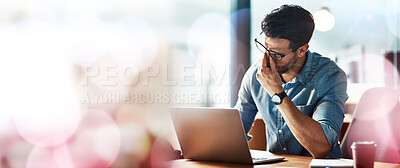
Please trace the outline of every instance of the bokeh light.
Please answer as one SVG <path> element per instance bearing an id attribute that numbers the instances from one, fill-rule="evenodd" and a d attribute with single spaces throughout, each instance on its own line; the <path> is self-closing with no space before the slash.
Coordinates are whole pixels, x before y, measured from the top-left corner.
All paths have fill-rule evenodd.
<path id="1" fill-rule="evenodd" d="M 2 144 L 3 148 L 1 149 L 8 149 L 4 151 L 3 152 L 3 161 L 3 165 L 1 166 L 8 167 L 17 168 L 21 167 L 25 167 L 31 152 L 35 147 L 35 146 L 23 140 L 19 139 L 14 139 L 11 144 L 10 142 L 7 144 Z M 5 161 L 5 166 L 4 164 Z"/>
<path id="2" fill-rule="evenodd" d="M 205 63 L 211 63 L 221 61 L 225 61 L 229 58 L 230 52 L 230 31 L 231 25 L 229 21 L 229 18 L 224 15 L 217 13 L 209 13 L 201 16 L 197 18 L 191 26 L 188 32 L 187 39 L 187 44 L 189 48 L 190 55 L 193 57 L 196 62 Z"/>
<path id="3" fill-rule="evenodd" d="M 142 161 L 147 158 L 148 154 L 150 153 L 151 141 L 151 140 L 144 126 L 139 124 L 131 123 L 129 124 L 125 124 L 120 126 L 121 136 L 121 153 L 135 156 L 136 162 Z"/>
<path id="4" fill-rule="evenodd" d="M 124 66 L 147 66 L 153 62 L 158 52 L 158 48 L 159 44 L 157 36 L 153 28 L 144 21 L 138 18 L 132 17 L 117 20 L 114 24 L 107 24 L 101 21 L 95 22 L 89 27 L 71 26 L 69 32 L 71 47 L 75 61 L 85 67 L 88 67 L 98 59 L 102 57 L 108 57 L 113 60 L 119 65 Z"/>
<path id="5" fill-rule="evenodd" d="M 143 20 L 133 17 L 128 17 L 116 21 L 112 24 L 108 24 L 104 22 L 96 22 L 92 25 L 88 27 L 71 26 L 69 31 L 69 38 L 71 49 L 71 54 L 74 59 L 74 62 L 81 66 L 83 70 L 82 79 L 82 85 L 96 87 L 105 91 L 122 92 L 126 92 L 130 84 L 135 84 L 139 75 L 140 70 L 148 67 L 153 63 L 157 56 L 159 48 L 159 43 L 158 38 L 153 28 Z"/>
<path id="6" fill-rule="evenodd" d="M 72 168 L 72 166 L 67 164 L 63 165 L 59 164 L 56 160 L 54 156 L 53 149 L 51 148 L 49 148 L 35 147 L 31 152 L 28 159 L 26 163 L 26 168 L 37 168 L 42 166 L 45 165 L 48 167 L 57 168 L 65 167 L 68 168 Z"/>
<path id="7" fill-rule="evenodd" d="M 315 23 L 315 29 L 322 32 L 326 32 L 331 30 L 335 25 L 335 18 L 329 10 L 329 9 L 325 7 L 320 10 L 319 10 L 313 14 Z"/>
<path id="8" fill-rule="evenodd" d="M 80 114 L 76 98 L 76 94 L 72 84 L 72 74 L 71 61 L 63 51 L 66 51 L 64 42 L 58 40 L 64 38 L 62 34 L 54 27 L 50 26 L 42 29 L 37 21 L 27 21 L 17 26 L 15 30 L 8 31 L 7 35 L 3 34 L 7 40 L 1 40 L 0 43 L 5 48 L 0 51 L 2 55 L 7 56 L 8 62 L 4 63 L 6 70 L 2 72 L 7 82 L 1 89 L 7 90 L 4 95 L 8 100 L 7 110 L 11 110 L 14 123 L 20 134 L 29 142 L 35 145 L 44 146 L 52 146 L 60 144 L 66 141 L 74 132 L 80 120 Z M 20 46 L 26 46 L 23 50 Z"/>
<path id="9" fill-rule="evenodd" d="M 121 137 L 118 126 L 114 123 L 110 123 L 101 126 L 95 131 L 94 140 L 94 149 L 98 156 L 104 160 L 108 161 L 109 162 L 108 166 L 110 166 L 115 160 L 118 155 L 120 148 L 120 137 Z M 110 137 L 114 137 L 115 138 L 110 138 Z"/>
<path id="10" fill-rule="evenodd" d="M 208 94 L 219 93 L 229 93 L 229 77 L 230 67 L 231 47 L 232 41 L 240 41 L 230 36 L 232 35 L 233 27 L 228 16 L 221 13 L 207 13 L 196 18 L 191 25 L 187 35 L 187 43 L 189 54 L 191 57 L 191 64 L 195 67 L 194 70 L 194 80 L 197 85 L 201 83 L 203 85 L 196 88 L 198 92 L 204 92 Z M 213 100 L 207 99 L 207 103 L 216 106 L 227 106 L 228 101 L 225 102 L 217 100 Z M 243 13 L 239 12 L 235 12 L 231 15 L 239 15 Z M 211 87 L 206 92 L 206 87 Z"/>
<path id="11" fill-rule="evenodd" d="M 376 137 L 380 143 L 378 145 L 379 150 L 377 155 L 376 157 L 380 159 L 384 159 L 384 161 L 392 162 L 399 159 L 400 157 L 400 153 L 398 152 L 400 149 L 400 143 L 398 143 L 398 138 L 400 138 L 400 132 L 399 134 L 400 126 L 399 128 L 400 125 L 395 118 L 400 116 L 400 115 L 396 114 L 395 108 L 391 113 L 385 113 L 389 115 L 387 115 L 382 119 L 374 125 L 374 131 L 378 133 L 379 133 Z M 396 110 L 400 110 L 398 106 Z M 371 130 L 367 130 L 365 131 L 369 131 Z"/>
<path id="12" fill-rule="evenodd" d="M 33 144 L 38 146 L 45 147 L 55 146 L 63 143 L 67 141 L 72 135 L 75 131 L 79 123 L 80 119 L 80 112 L 75 103 L 73 102 L 62 101 L 64 97 L 59 97 L 52 97 L 51 96 L 52 100 L 40 99 L 42 100 L 38 102 L 33 100 L 33 103 L 28 103 L 20 108 L 17 108 L 14 114 L 14 118 L 15 124 L 20 134 L 29 142 Z"/>
<path id="13" fill-rule="evenodd" d="M 361 98 L 359 103 L 358 103 L 356 111 L 360 111 L 360 114 L 355 114 L 357 115 L 357 119 L 365 121 L 371 120 L 375 120 L 386 116 L 393 110 L 398 103 L 398 101 L 399 101 L 397 92 L 382 92 L 386 90 L 384 88 L 380 90 L 375 89 L 371 91 L 371 89 L 364 92 Z"/>
<path id="14" fill-rule="evenodd" d="M 120 144 L 121 136 L 118 127 L 112 118 L 105 112 L 101 110 L 86 110 L 82 121 L 77 131 L 71 139 L 66 145 L 67 148 L 72 161 L 76 167 L 80 168 L 95 167 L 99 168 L 104 167 L 108 167 L 113 164 L 117 157 L 120 149 Z"/>

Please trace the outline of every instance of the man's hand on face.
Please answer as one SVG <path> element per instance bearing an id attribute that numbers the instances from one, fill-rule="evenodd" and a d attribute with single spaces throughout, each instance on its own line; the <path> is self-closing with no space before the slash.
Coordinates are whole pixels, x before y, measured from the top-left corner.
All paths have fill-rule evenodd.
<path id="1" fill-rule="evenodd" d="M 275 94 L 276 93 L 281 93 L 283 90 L 281 83 L 282 83 L 282 80 L 276 68 L 275 61 L 268 56 L 265 52 L 262 62 L 261 66 L 259 66 L 258 71 L 256 75 L 257 79 L 270 95 L 271 96 Z"/>

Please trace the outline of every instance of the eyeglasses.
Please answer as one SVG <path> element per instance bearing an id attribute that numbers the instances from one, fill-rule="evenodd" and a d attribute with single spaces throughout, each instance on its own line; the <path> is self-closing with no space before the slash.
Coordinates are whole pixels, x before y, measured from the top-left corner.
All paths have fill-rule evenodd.
<path id="1" fill-rule="evenodd" d="M 255 38 L 255 43 L 257 47 L 262 53 L 267 53 L 268 51 L 268 55 L 276 61 L 281 61 L 283 57 L 284 57 L 297 50 L 298 49 L 294 49 L 290 52 L 286 54 L 279 53 L 271 50 L 268 50 L 262 43 L 257 40 L 257 38 Z"/>

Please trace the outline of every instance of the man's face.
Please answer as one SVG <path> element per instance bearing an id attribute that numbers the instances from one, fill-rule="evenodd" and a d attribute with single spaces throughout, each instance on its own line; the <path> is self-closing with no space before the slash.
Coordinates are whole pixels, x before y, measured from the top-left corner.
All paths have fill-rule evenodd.
<path id="1" fill-rule="evenodd" d="M 275 52 L 280 53 L 287 56 L 281 58 L 283 59 L 279 61 L 275 61 L 277 70 L 278 70 L 278 73 L 281 74 L 288 72 L 289 70 L 293 68 L 297 61 L 297 56 L 295 52 L 296 51 L 292 52 L 292 49 L 289 48 L 290 41 L 286 39 L 266 37 L 265 40 L 265 45 L 267 49 Z M 269 59 L 271 59 L 270 56 Z"/>

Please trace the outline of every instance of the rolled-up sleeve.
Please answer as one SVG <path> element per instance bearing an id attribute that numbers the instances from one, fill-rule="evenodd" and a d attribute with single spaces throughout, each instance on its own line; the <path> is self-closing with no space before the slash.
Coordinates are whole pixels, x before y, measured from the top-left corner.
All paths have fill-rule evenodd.
<path id="1" fill-rule="evenodd" d="M 328 74 L 322 79 L 318 83 L 323 86 L 319 91 L 318 97 L 320 97 L 316 107 L 316 110 L 313 115 L 313 119 L 317 121 L 321 126 L 330 145 L 333 150 L 338 144 L 338 140 L 340 132 L 343 123 L 345 108 L 345 103 L 348 98 L 346 93 L 347 87 L 347 82 L 345 73 L 342 71 L 336 71 Z"/>
<path id="2" fill-rule="evenodd" d="M 248 134 L 254 121 L 256 115 L 258 111 L 256 105 L 250 92 L 252 75 L 251 70 L 253 68 L 249 68 L 249 69 L 245 74 L 242 81 L 241 86 L 239 90 L 238 97 L 235 107 L 240 113 L 240 115 L 246 136 L 247 140 L 251 140 L 252 137 Z"/>

